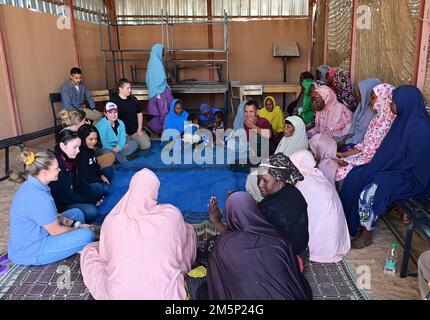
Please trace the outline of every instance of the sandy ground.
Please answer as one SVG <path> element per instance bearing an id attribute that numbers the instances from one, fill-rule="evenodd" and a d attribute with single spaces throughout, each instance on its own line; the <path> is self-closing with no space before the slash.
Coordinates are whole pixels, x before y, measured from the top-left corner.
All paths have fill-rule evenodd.
<path id="1" fill-rule="evenodd" d="M 351 261 L 356 272 L 360 274 L 365 270 L 370 270 L 370 276 L 369 281 L 365 282 L 364 286 L 371 299 L 380 299 L 384 300 L 399 299 L 406 299 L 410 300 L 419 299 L 419 292 L 416 278 L 410 277 L 403 279 L 399 278 L 400 261 L 403 254 L 403 248 L 399 244 L 399 255 L 398 270 L 395 277 L 386 277 L 383 273 L 383 265 L 386 252 L 392 241 L 396 241 L 395 237 L 384 222 L 380 221 L 379 227 L 375 233 L 374 241 L 372 245 L 366 248 L 358 250 L 351 250 L 347 257 Z M 12 198 L 20 184 L 6 180 L 0 182 L 0 252 L 7 251 L 7 241 L 9 233 L 9 210 Z M 423 238 L 420 234 L 415 234 L 413 241 L 413 252 L 418 257 L 421 252 L 430 249 L 430 243 Z M 390 212 L 387 217 L 396 227 L 404 237 L 406 226 L 401 223 L 400 214 L 396 209 Z M 410 259 L 409 271 L 416 271 L 416 266 Z M 11 156 L 12 168 L 18 167 L 14 162 Z M 0 166 L 1 174 L 4 169 Z"/>

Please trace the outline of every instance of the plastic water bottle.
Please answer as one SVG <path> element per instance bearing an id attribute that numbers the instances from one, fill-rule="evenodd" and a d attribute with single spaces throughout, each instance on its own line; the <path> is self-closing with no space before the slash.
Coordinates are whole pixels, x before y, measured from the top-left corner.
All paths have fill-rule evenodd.
<path id="1" fill-rule="evenodd" d="M 396 266 L 398 254 L 397 253 L 397 243 L 392 241 L 391 246 L 387 251 L 387 254 L 385 259 L 384 268 L 384 275 L 390 276 L 394 276 L 396 271 Z"/>

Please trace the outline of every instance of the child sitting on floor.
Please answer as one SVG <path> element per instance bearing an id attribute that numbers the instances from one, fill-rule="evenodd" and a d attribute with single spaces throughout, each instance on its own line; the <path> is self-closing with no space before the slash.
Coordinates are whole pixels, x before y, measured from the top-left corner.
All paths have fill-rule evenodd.
<path id="1" fill-rule="evenodd" d="M 193 113 L 192 113 L 188 115 L 187 119 L 187 123 L 184 127 L 183 143 L 187 144 L 197 144 L 201 141 L 201 137 L 197 133 L 198 128 L 199 130 L 198 117 Z"/>
<path id="2" fill-rule="evenodd" d="M 113 168 L 111 167 L 101 168 L 97 160 L 95 150 L 96 147 L 101 148 L 101 144 L 98 131 L 93 125 L 85 124 L 79 128 L 78 135 L 81 141 L 80 151 L 76 159 L 78 168 L 83 177 L 86 179 L 91 189 L 98 193 L 102 194 L 103 196 L 107 195 L 110 189 L 110 182 L 113 172 Z"/>
<path id="3" fill-rule="evenodd" d="M 212 130 L 215 144 L 223 144 L 224 142 L 224 119 L 223 114 L 221 111 L 217 111 L 214 115 L 213 129 Z"/>

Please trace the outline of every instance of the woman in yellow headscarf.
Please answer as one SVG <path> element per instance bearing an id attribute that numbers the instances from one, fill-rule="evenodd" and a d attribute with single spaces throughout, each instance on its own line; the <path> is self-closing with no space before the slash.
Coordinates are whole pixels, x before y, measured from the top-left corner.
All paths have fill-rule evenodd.
<path id="1" fill-rule="evenodd" d="M 258 113 L 259 117 L 265 118 L 271 123 L 272 127 L 273 134 L 275 135 L 274 140 L 276 146 L 282 138 L 283 134 L 284 126 L 284 117 L 283 112 L 279 106 L 277 105 L 275 100 L 273 96 L 267 96 L 264 100 L 264 108 L 260 109 Z"/>
<path id="2" fill-rule="evenodd" d="M 273 131 L 274 131 L 278 133 L 282 133 L 284 128 L 284 118 L 283 113 L 280 107 L 276 105 L 276 102 L 273 96 L 267 96 L 264 100 L 264 106 L 261 110 L 260 108 L 258 115 L 261 117 L 266 119 L 271 123 Z"/>

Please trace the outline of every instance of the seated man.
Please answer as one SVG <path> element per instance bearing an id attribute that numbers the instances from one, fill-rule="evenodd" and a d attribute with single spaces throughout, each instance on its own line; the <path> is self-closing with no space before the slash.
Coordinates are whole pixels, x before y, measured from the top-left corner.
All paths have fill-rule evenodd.
<path id="1" fill-rule="evenodd" d="M 428 298 L 430 294 L 430 250 L 421 254 L 418 261 L 418 282 L 421 295 L 423 299 L 430 299 L 430 298 Z"/>
<path id="2" fill-rule="evenodd" d="M 267 119 L 259 117 L 257 114 L 258 108 L 258 103 L 250 99 L 244 106 L 244 128 L 246 132 L 249 144 L 251 148 L 257 155 L 261 155 L 261 142 L 265 139 L 269 139 L 269 155 L 273 154 L 275 148 L 274 148 L 272 127 L 270 123 Z M 253 137 L 250 133 L 252 129 L 257 135 L 257 142 L 253 141 Z"/>
<path id="3" fill-rule="evenodd" d="M 62 105 L 63 109 L 83 109 L 86 115 L 86 119 L 97 121 L 102 117 L 102 113 L 101 113 L 95 109 L 95 103 L 92 97 L 90 92 L 87 88 L 82 82 L 82 70 L 76 67 L 73 67 L 70 72 L 70 80 L 67 81 L 62 85 L 61 90 Z M 87 108 L 84 104 L 84 98 L 86 98 L 91 108 Z"/>

